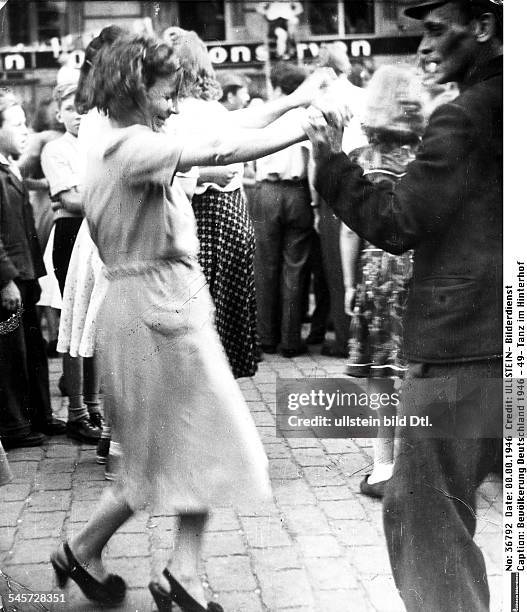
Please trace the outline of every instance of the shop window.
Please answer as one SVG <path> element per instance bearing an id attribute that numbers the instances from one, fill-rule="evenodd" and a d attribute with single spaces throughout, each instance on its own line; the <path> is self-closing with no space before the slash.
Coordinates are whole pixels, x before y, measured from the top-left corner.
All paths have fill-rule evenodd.
<path id="1" fill-rule="evenodd" d="M 204 40 L 225 40 L 225 9 L 223 1 L 203 0 L 199 0 L 191 2 L 179 2 L 179 24 L 182 28 L 195 31 Z"/>
<path id="2" fill-rule="evenodd" d="M 344 0 L 345 30 L 346 34 L 365 33 L 374 33 L 374 0 Z"/>
<path id="3" fill-rule="evenodd" d="M 63 33 L 64 22 L 65 2 L 41 0 L 37 2 L 29 2 L 25 0 L 10 0 L 3 10 L 7 10 L 9 40 L 8 44 L 13 45 L 22 44 L 27 45 L 47 42 L 54 37 L 60 37 Z"/>
<path id="4" fill-rule="evenodd" d="M 312 35 L 338 34 L 338 1 L 334 0 L 318 1 L 312 0 L 303 3 L 304 7 L 303 17 L 301 19 L 301 23 L 305 23 L 309 25 L 310 31 Z"/>

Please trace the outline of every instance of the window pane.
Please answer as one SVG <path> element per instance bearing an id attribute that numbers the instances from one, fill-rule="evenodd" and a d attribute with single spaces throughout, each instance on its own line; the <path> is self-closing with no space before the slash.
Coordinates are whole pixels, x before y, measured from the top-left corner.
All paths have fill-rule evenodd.
<path id="1" fill-rule="evenodd" d="M 315 35 L 334 34 L 338 34 L 338 4 L 337 0 L 332 0 L 318 1 L 312 0 L 308 2 L 304 2 L 304 13 L 306 21 L 310 26 L 311 34 Z"/>
<path id="2" fill-rule="evenodd" d="M 11 45 L 24 44 L 30 44 L 30 34 L 28 8 L 27 3 L 23 0 L 10 0 L 4 10 L 8 10 L 9 20 L 9 36 Z"/>
<path id="3" fill-rule="evenodd" d="M 225 39 L 225 22 L 224 1 L 202 0 L 191 2 L 179 2 L 179 23 L 180 27 L 195 31 L 204 40 L 221 40 Z"/>
<path id="4" fill-rule="evenodd" d="M 138 1 L 127 0 L 126 2 L 113 2 L 94 0 L 84 1 L 84 13 L 87 17 L 134 16 L 141 16 L 141 9 L 140 2 Z"/>
<path id="5" fill-rule="evenodd" d="M 373 0 L 344 0 L 345 24 L 345 31 L 347 34 L 360 33 L 372 33 L 375 31 L 374 26 L 374 4 Z"/>

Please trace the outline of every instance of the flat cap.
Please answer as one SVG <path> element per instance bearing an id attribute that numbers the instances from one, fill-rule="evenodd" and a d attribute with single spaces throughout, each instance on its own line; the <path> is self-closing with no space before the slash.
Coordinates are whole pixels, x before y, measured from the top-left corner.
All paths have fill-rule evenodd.
<path id="1" fill-rule="evenodd" d="M 435 8 L 448 3 L 449 0 L 430 0 L 416 3 L 404 10 L 405 15 L 411 18 L 418 19 L 422 19 L 425 13 Z M 485 7 L 492 12 L 503 11 L 503 0 L 455 0 L 455 1 L 468 6 L 474 6 Z"/>

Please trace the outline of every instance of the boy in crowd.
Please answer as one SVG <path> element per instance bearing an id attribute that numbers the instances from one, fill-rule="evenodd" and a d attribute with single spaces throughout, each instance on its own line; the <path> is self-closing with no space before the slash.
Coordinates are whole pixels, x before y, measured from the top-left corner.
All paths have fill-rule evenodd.
<path id="1" fill-rule="evenodd" d="M 47 179 L 53 204 L 55 229 L 53 249 L 53 263 L 60 290 L 63 296 L 69 263 L 76 237 L 83 219 L 82 213 L 81 186 L 83 170 L 83 156 L 77 139 L 81 117 L 75 108 L 74 99 L 77 87 L 75 83 L 63 83 L 56 87 L 53 94 L 58 107 L 57 120 L 64 125 L 66 131 L 61 137 L 47 144 L 43 149 L 41 157 L 42 168 Z M 97 411 L 90 415 L 82 400 L 82 362 L 80 358 L 74 358 L 64 353 L 63 361 L 64 386 L 69 399 L 67 431 L 68 437 L 90 444 L 97 444 L 101 431 L 99 426 L 100 415 Z"/>
<path id="2" fill-rule="evenodd" d="M 20 156 L 27 143 L 28 133 L 24 111 L 11 90 L 1 87 L 0 92 L 0 433 L 5 449 L 40 445 L 45 440 L 42 434 L 55 435 L 64 433 L 65 424 L 52 416 L 49 388 L 48 366 L 44 340 L 41 333 L 36 307 L 40 294 L 39 277 L 44 276 L 45 272 L 28 194 L 13 160 Z"/>

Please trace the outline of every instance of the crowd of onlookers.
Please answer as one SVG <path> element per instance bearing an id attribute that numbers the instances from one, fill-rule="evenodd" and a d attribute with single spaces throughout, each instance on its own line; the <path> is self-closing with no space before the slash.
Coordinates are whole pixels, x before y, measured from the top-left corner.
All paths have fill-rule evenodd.
<path id="1" fill-rule="evenodd" d="M 435 416 L 439 398 L 430 379 L 457 383 L 444 417 L 471 430 L 471 439 L 426 436 L 414 429 L 396 445 L 394 427 L 379 427 L 372 472 L 361 483 L 361 493 L 384 498 L 384 524 L 394 579 L 408 610 L 488 610 L 489 594 L 483 558 L 473 540 L 475 492 L 484 477 L 498 468 L 502 452 L 500 399 L 490 394 L 488 381 L 501 376 L 502 136 L 502 3 L 498 0 L 457 0 L 453 2 L 422 2 L 405 10 L 408 16 L 423 21 L 424 35 L 419 47 L 421 74 L 409 65 L 358 66 L 339 42 L 322 47 L 315 72 L 292 63 L 275 64 L 270 71 L 269 95 L 250 97 L 248 81 L 233 74 L 216 75 L 204 44 L 195 33 L 172 27 L 166 42 L 108 27 L 89 43 L 80 73 L 56 84 L 52 99 L 40 102 L 33 132 L 28 130 L 22 102 L 7 88 L 0 90 L 0 485 L 11 479 L 3 449 L 41 445 L 47 436 L 62 435 L 96 446 L 98 462 L 109 463 L 113 452 L 121 457 L 121 468 L 106 473 L 119 484 L 105 490 L 87 524 L 52 554 L 51 561 L 61 588 L 71 577 L 90 600 L 115 605 L 126 597 L 125 580 L 106 571 L 101 556 L 108 539 L 139 509 L 150 506 L 179 516 L 167 569 L 148 585 L 159 609 L 223 611 L 219 603 L 207 603 L 199 575 L 202 540 L 210 508 L 271 495 L 266 454 L 235 378 L 253 376 L 264 353 L 294 358 L 319 345 L 321 354 L 346 359 L 345 373 L 354 377 L 382 377 L 402 387 L 398 415 Z M 50 399 L 48 359 L 62 353 L 61 391 L 67 411 L 67 423 L 53 416 Z M 479 416 L 483 412 L 499 423 L 499 436 L 489 439 Z"/>
<path id="2" fill-rule="evenodd" d="M 177 176 L 194 208 L 200 242 L 200 259 L 216 308 L 216 326 L 235 377 L 254 375 L 263 354 L 279 352 L 288 359 L 315 350 L 324 355 L 348 359 L 346 371 L 350 376 L 401 376 L 405 368 L 399 353 L 401 311 L 404 307 L 405 282 L 411 276 L 411 256 L 393 257 L 370 246 L 342 224 L 313 187 L 310 144 L 303 142 L 249 163 L 218 167 L 196 167 Z M 83 110 L 85 67 L 74 82 L 69 72 L 64 82 L 59 82 L 50 97 L 40 99 L 20 151 L 6 151 L 10 181 L 21 181 L 25 188 L 19 197 L 28 195 L 38 244 L 34 244 L 39 269 L 32 272 L 32 300 L 25 299 L 19 317 L 34 316 L 33 336 L 18 339 L 19 362 L 11 372 L 4 370 L 2 392 L 7 402 L 0 420 L 0 430 L 5 447 L 37 445 L 48 435 L 63 434 L 84 443 L 99 444 L 101 454 L 108 453 L 110 434 L 101 414 L 100 374 L 95 351 L 96 307 L 103 297 L 102 265 L 82 217 L 82 138 L 78 139 Z M 342 42 L 323 45 L 317 63 L 342 82 L 341 94 L 361 99 L 362 112 L 350 120 L 344 134 L 344 151 L 357 159 L 375 181 L 403 175 L 432 109 L 455 95 L 455 88 L 435 85 L 429 75 L 419 73 L 411 65 L 384 66 L 375 72 L 373 62 L 350 61 Z M 192 86 L 181 85 L 179 114 L 170 130 L 202 112 L 214 113 L 259 107 L 267 97 L 275 101 L 294 93 L 313 68 L 286 61 L 272 66 L 268 91 L 262 92 L 247 77 L 228 71 L 214 74 L 204 46 L 195 35 L 171 27 L 170 43 L 178 49 L 188 84 L 196 74 L 200 76 Z M 69 413 L 66 424 L 51 416 L 46 357 L 63 360 L 63 373 L 58 384 Z M 12 93 L 4 91 L 1 98 L 3 113 L 16 103 Z M 108 28 L 110 38 L 119 28 Z"/>

